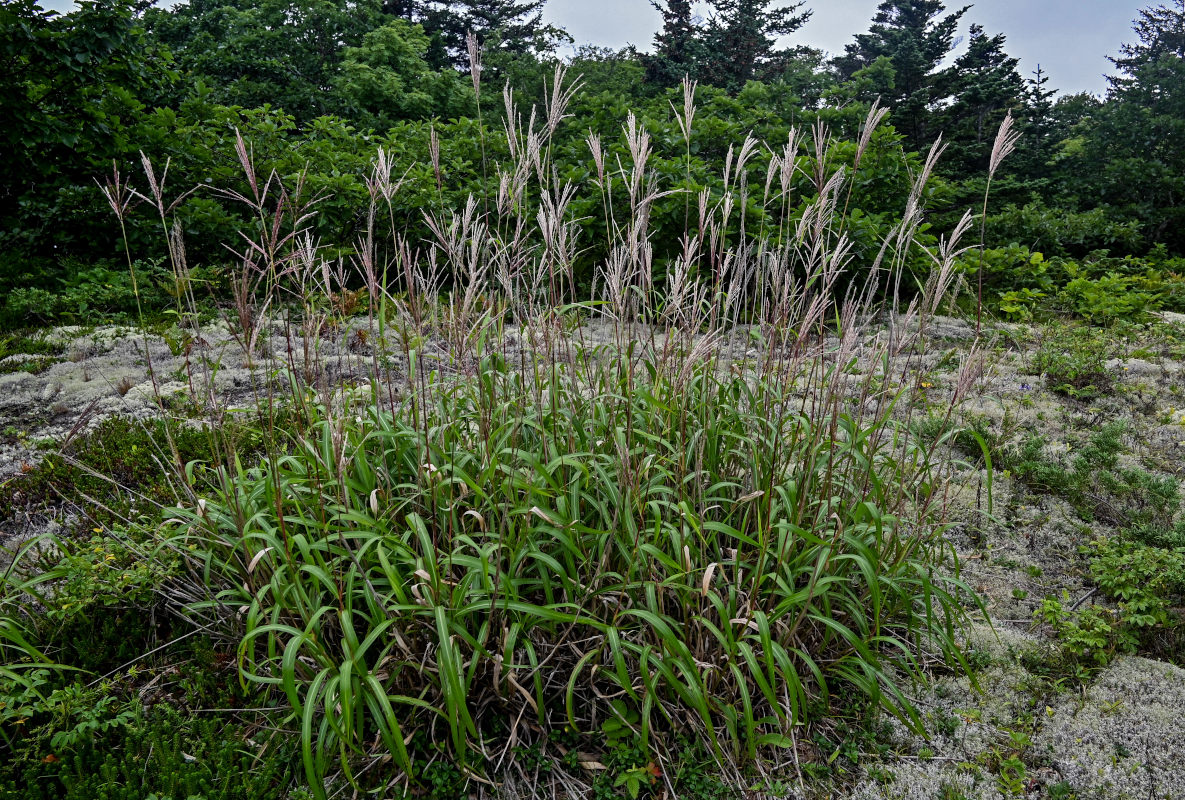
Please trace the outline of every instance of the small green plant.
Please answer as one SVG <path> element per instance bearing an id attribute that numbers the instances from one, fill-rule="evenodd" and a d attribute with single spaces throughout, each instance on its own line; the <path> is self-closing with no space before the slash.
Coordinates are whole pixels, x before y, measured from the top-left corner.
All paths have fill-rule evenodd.
<path id="1" fill-rule="evenodd" d="M 997 784 L 1001 792 L 1007 795 L 1020 796 L 1025 795 L 1027 779 L 1027 771 L 1024 763 L 1016 753 L 1000 759 L 997 774 Z"/>
<path id="2" fill-rule="evenodd" d="M 1050 800 L 1075 800 L 1076 795 L 1071 784 L 1067 781 L 1061 781 L 1049 787 L 1049 796 Z"/>
<path id="3" fill-rule="evenodd" d="M 1137 630 L 1157 628 L 1172 625 L 1180 625 L 1182 621 L 1178 609 L 1185 594 L 1185 548 L 1166 549 L 1150 546 L 1116 537 L 1096 543 L 1091 564 L 1091 573 L 1095 582 L 1107 595 L 1118 602 L 1121 624 Z"/>
<path id="4" fill-rule="evenodd" d="M 132 723 L 136 717 L 135 708 L 123 703 L 104 686 L 92 689 L 76 682 L 54 689 L 49 688 L 51 672 L 42 668 L 28 675 L 27 680 L 19 682 L 0 682 L 0 734 L 13 747 L 18 739 L 46 739 L 54 754 L 92 742 L 97 736 Z"/>
<path id="5" fill-rule="evenodd" d="M 189 716 L 162 703 L 146 713 L 123 718 L 118 724 L 103 725 L 64 749 L 51 749 L 49 741 L 42 736 L 27 737 L 24 750 L 13 758 L 0 758 L 0 797 L 15 800 L 145 800 L 149 798 L 203 798 L 207 800 L 273 800 L 277 797 L 309 797 L 294 782 L 300 764 L 290 740 L 207 715 Z"/>
<path id="6" fill-rule="evenodd" d="M 1135 641 L 1106 609 L 1090 606 L 1073 612 L 1066 607 L 1066 597 L 1061 600 L 1046 597 L 1035 613 L 1039 619 L 1052 626 L 1065 650 L 1077 661 L 1089 663 L 1098 666 L 1109 662 L 1117 649 L 1129 649 L 1134 647 Z"/>
<path id="7" fill-rule="evenodd" d="M 1043 375 L 1051 391 L 1081 400 L 1088 400 L 1104 395 L 1110 388 L 1112 379 L 1104 363 L 1111 355 L 1112 341 L 1105 331 L 1081 327 L 1058 330 L 1044 339 L 1031 359 L 1030 370 L 1035 374 Z"/>
<path id="8" fill-rule="evenodd" d="M 0 374 L 9 374 L 17 372 L 41 373 L 53 365 L 62 361 L 63 345 L 42 335 L 23 335 L 15 334 L 0 335 Z"/>
<path id="9" fill-rule="evenodd" d="M 1047 297 L 1046 292 L 1025 287 L 1021 289 L 1002 293 L 998 301 L 998 308 L 1011 319 L 1025 321 L 1032 319 L 1034 311 L 1040 302 Z"/>
<path id="10" fill-rule="evenodd" d="M 656 783 L 661 776 L 661 772 L 652 762 L 646 765 L 632 767 L 621 772 L 614 782 L 614 787 L 624 787 L 630 798 L 637 799 L 644 786 L 648 787 Z"/>
<path id="11" fill-rule="evenodd" d="M 1173 642 L 1183 622 L 1179 609 L 1185 593 L 1185 548 L 1167 549 L 1152 547 L 1121 538 L 1097 542 L 1092 549 L 1091 574 L 1100 589 L 1118 604 L 1116 611 L 1091 605 L 1078 611 L 1067 610 L 1065 600 L 1046 598 L 1037 612 L 1039 618 L 1053 626 L 1066 650 L 1078 660 L 1104 664 L 1117 652 L 1134 652 L 1143 644 L 1163 637 Z"/>
<path id="12" fill-rule="evenodd" d="M 968 796 L 961 791 L 955 784 L 948 782 L 943 782 L 939 788 L 938 800 L 969 800 Z"/>
<path id="13" fill-rule="evenodd" d="M 154 604 L 158 592 L 179 561 L 178 556 L 165 552 L 149 552 L 150 544 L 137 544 L 122 536 L 96 535 L 81 541 L 70 539 L 57 541 L 54 563 L 46 566 L 43 576 L 56 582 L 52 598 L 46 598 L 46 614 L 58 623 L 79 614 L 103 613 L 102 608 L 114 606 L 148 608 Z"/>
<path id="14" fill-rule="evenodd" d="M 1089 521 L 1101 520 L 1121 529 L 1136 531 L 1141 538 L 1172 541 L 1176 528 L 1175 517 L 1181 505 L 1179 485 L 1173 477 L 1157 475 L 1136 467 L 1120 466 L 1120 456 L 1125 450 L 1126 423 L 1114 422 L 1099 427 L 1078 448 L 1067 444 L 1065 453 L 1051 454 L 1043 437 L 1032 435 L 1000 456 L 1000 460 L 1014 477 L 1032 491 L 1061 497 L 1073 505 L 1083 519 Z"/>
<path id="15" fill-rule="evenodd" d="M 611 749 L 618 749 L 634 743 L 638 740 L 641 720 L 639 714 L 627 706 L 624 702 L 617 700 L 612 703 L 613 716 L 601 723 L 601 732 L 604 737 L 606 746 Z"/>

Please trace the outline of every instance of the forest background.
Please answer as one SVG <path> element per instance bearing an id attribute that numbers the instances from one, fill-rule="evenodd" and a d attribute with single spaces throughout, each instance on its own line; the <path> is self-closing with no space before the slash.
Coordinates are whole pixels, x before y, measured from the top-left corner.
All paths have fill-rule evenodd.
<path id="1" fill-rule="evenodd" d="M 378 147 L 391 156 L 403 181 L 393 211 L 412 241 L 426 233 L 424 211 L 461 207 L 470 194 L 487 202 L 497 192 L 487 178 L 507 155 L 498 151 L 508 86 L 520 108 L 547 102 L 554 67 L 563 60 L 582 84 L 551 144 L 557 179 L 579 185 L 593 178 L 587 138 L 601 137 L 611 160 L 625 154 L 620 128 L 630 112 L 653 137 L 652 177 L 668 194 L 653 209 L 655 264 L 659 274 L 678 252 L 690 195 L 719 188 L 717 164 L 751 132 L 759 141 L 784 142 L 792 128 L 826 127 L 840 139 L 834 152 L 802 156 L 841 164 L 874 102 L 889 108 L 888 124 L 877 131 L 849 203 L 855 224 L 855 267 L 869 264 L 931 146 L 942 136 L 939 176 L 925 200 L 933 230 L 945 230 L 983 201 L 990 151 L 1000 122 L 1011 113 L 1023 135 L 1016 153 L 995 178 L 985 220 L 985 301 L 1010 318 L 1064 310 L 1104 320 L 1151 308 L 1183 309 L 1185 301 L 1185 2 L 1145 8 L 1116 59 L 1105 96 L 1058 93 L 1040 68 L 1026 77 L 1008 52 L 1006 35 L 975 24 L 973 6 L 947 8 L 938 0 L 886 0 L 838 58 L 804 45 L 779 47 L 809 19 L 809 6 L 760 0 L 713 0 L 705 17 L 687 0 L 654 2 L 664 21 L 650 53 L 576 46 L 572 58 L 558 54 L 574 42 L 564 30 L 542 23 L 543 0 L 195 0 L 166 9 L 127 0 L 88 0 L 64 16 L 20 0 L 0 7 L 0 184 L 0 323 L 7 327 L 134 314 L 135 296 L 124 257 L 124 236 L 145 280 L 141 299 L 148 311 L 174 305 L 158 215 L 131 212 L 122 231 L 107 207 L 99 182 L 139 164 L 142 155 L 168 168 L 168 183 L 190 264 L 210 299 L 224 296 L 244 211 L 223 191 L 243 189 L 235 140 L 241 134 L 263 173 L 272 172 L 319 200 L 314 225 L 318 241 L 345 260 L 365 223 L 366 178 Z M 578 274 L 589 281 L 607 238 L 597 200 L 578 197 L 571 212 L 583 222 Z M 688 146 L 677 123 L 684 76 L 698 83 L 696 128 Z M 480 80 L 474 82 L 466 38 L 473 31 L 482 50 Z M 757 197 L 737 224 L 759 215 Z M 956 33 L 969 21 L 971 34 L 961 43 Z"/>

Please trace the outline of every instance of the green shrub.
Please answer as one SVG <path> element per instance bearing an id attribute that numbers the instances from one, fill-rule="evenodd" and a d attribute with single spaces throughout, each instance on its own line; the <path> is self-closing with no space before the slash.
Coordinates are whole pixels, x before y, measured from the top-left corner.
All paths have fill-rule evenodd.
<path id="1" fill-rule="evenodd" d="M 96 737 L 130 724 L 135 718 L 135 711 L 102 688 L 93 690 L 79 683 L 70 683 L 55 689 L 49 688 L 50 673 L 49 669 L 39 669 L 28 675 L 26 680 L 19 682 L 0 682 L 0 734 L 9 748 L 26 754 L 29 740 L 47 743 L 50 752 L 62 752 L 93 743 Z"/>
<path id="2" fill-rule="evenodd" d="M 1046 258 L 1043 253 L 1014 243 L 1007 246 L 969 251 L 958 259 L 956 268 L 972 282 L 976 281 L 981 267 L 984 275 L 984 303 L 1013 319 L 1026 320 L 1060 311 L 1075 314 L 1091 321 L 1106 324 L 1139 316 L 1145 312 L 1161 309 L 1178 310 L 1185 307 L 1185 259 L 1171 259 L 1163 249 L 1157 249 L 1145 256 L 1112 257 L 1106 250 L 1094 251 L 1076 259 L 1061 257 Z"/>
<path id="3" fill-rule="evenodd" d="M 1096 279 L 1078 277 L 1066 284 L 1059 295 L 1078 315 L 1095 322 L 1109 322 L 1119 319 L 1130 319 L 1137 318 L 1148 309 L 1159 305 L 1154 295 L 1133 288 L 1133 280 L 1114 273 Z"/>
<path id="4" fill-rule="evenodd" d="M 92 323 L 97 319 L 113 322 L 138 322 L 141 310 L 149 320 L 159 317 L 160 312 L 177 307 L 180 291 L 172 270 L 157 261 L 136 261 L 131 268 L 136 272 L 134 285 L 128 266 L 103 262 L 88 266 L 66 258 L 61 265 L 61 278 L 39 286 L 35 276 L 26 274 L 24 284 L 11 288 L 0 311 L 0 327 L 23 327 L 33 323 L 41 324 Z M 190 273 L 189 280 L 207 290 L 196 294 L 200 299 L 219 289 L 221 281 L 216 271 L 199 269 Z"/>
<path id="5" fill-rule="evenodd" d="M 0 759 L 0 797 L 4 800 L 147 800 L 268 800 L 289 795 L 299 764 L 290 740 L 229 723 L 222 715 L 186 716 L 162 703 L 143 715 L 114 710 L 100 702 L 79 712 L 99 726 L 90 738 L 59 749 L 40 738 L 17 758 Z"/>
<path id="6" fill-rule="evenodd" d="M 1153 655 L 1179 660 L 1181 655 L 1176 645 L 1185 621 L 1179 608 L 1185 598 L 1185 547 L 1171 550 L 1147 546 L 1121 538 L 1113 538 L 1098 542 L 1092 547 L 1090 567 L 1092 577 L 1104 594 L 1116 602 L 1117 610 L 1092 605 L 1078 610 L 1067 607 L 1068 597 L 1061 600 L 1046 598 L 1037 612 L 1038 617 L 1053 627 L 1067 652 L 1076 659 L 1099 665 L 1109 662 L 1115 653 L 1133 653 L 1144 647 Z"/>
<path id="7" fill-rule="evenodd" d="M 1104 540 L 1096 545 L 1091 564 L 1091 576 L 1099 587 L 1119 604 L 1121 622 L 1138 630 L 1181 623 L 1179 608 L 1185 593 L 1185 548 L 1167 549 L 1152 547 L 1120 538 Z"/>
<path id="8" fill-rule="evenodd" d="M 1030 202 L 1021 207 L 1011 204 L 987 219 L 987 235 L 990 242 L 1021 242 L 1029 247 L 1055 256 L 1080 257 L 1103 248 L 1132 253 L 1139 252 L 1144 241 L 1140 224 L 1130 220 L 1116 221 L 1111 210 L 1102 208 L 1080 212 L 1058 207 L 1050 207 L 1041 202 Z"/>
<path id="9" fill-rule="evenodd" d="M 84 521 L 87 527 L 102 529 L 114 522 L 156 514 L 162 504 L 175 503 L 180 487 L 174 476 L 176 466 L 194 461 L 219 461 L 219 443 L 229 441 L 249 452 L 262 447 L 263 435 L 239 423 L 220 427 L 217 437 L 208 429 L 169 419 L 135 420 L 113 416 L 100 422 L 95 429 L 74 439 L 64 453 L 49 452 L 33 469 L 0 485 L 0 521 L 20 511 L 27 511 L 64 501 L 86 509 L 89 519 Z M 176 456 L 170 450 L 170 441 L 176 448 Z"/>
<path id="10" fill-rule="evenodd" d="M 998 302 L 999 310 L 1012 319 L 1021 320 L 1033 319 L 1034 311 L 1041 301 L 1048 296 L 1046 292 L 1025 287 L 1018 290 L 1008 291 L 1001 293 Z"/>
<path id="11" fill-rule="evenodd" d="M 1032 373 L 1044 375 L 1047 384 L 1052 391 L 1081 400 L 1088 400 L 1102 395 L 1110 389 L 1112 379 L 1104 364 L 1111 355 L 1114 345 L 1111 338 L 1105 332 L 1087 328 L 1062 328 L 1043 339 L 1031 359 L 1029 368 Z"/>

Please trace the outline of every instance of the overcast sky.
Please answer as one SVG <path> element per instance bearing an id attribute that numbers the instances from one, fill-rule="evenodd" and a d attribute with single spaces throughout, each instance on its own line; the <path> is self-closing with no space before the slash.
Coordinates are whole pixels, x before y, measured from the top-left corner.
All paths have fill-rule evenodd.
<path id="1" fill-rule="evenodd" d="M 1120 44 L 1133 40 L 1131 24 L 1139 9 L 1153 4 L 1153 0 L 978 0 L 964 17 L 962 36 L 971 22 L 982 24 L 988 34 L 1003 33 L 1007 36 L 1006 51 L 1021 59 L 1020 70 L 1026 79 L 1039 63 L 1051 78 L 1048 86 L 1066 94 L 1083 91 L 1102 93 L 1106 85 L 1103 75 L 1111 71 L 1107 56 L 1116 54 Z M 614 47 L 630 44 L 647 50 L 662 19 L 647 0 L 549 0 L 545 13 L 548 20 L 566 28 L 578 42 Z M 787 41 L 815 46 L 831 54 L 839 54 L 856 33 L 867 31 L 880 0 L 807 0 L 806 7 L 814 9 L 812 19 Z M 958 8 L 972 0 L 948 0 L 947 9 Z"/>
<path id="2" fill-rule="evenodd" d="M 1139 9 L 1152 4 L 1153 0 L 978 0 L 964 18 L 963 35 L 970 21 L 982 24 L 990 35 L 1001 32 L 1007 35 L 1007 52 L 1021 59 L 1020 71 L 1027 78 L 1039 63 L 1050 77 L 1049 86 L 1063 93 L 1086 91 L 1101 93 L 1106 85 L 1103 76 L 1111 70 L 1106 56 L 1116 54 L 1120 44 L 1132 40 L 1131 22 Z M 648 50 L 661 19 L 648 0 L 549 0 L 545 9 L 546 19 L 567 29 L 578 43 L 618 48 L 631 44 Z M 808 0 L 807 5 L 815 11 L 810 21 L 790 39 L 789 43 L 813 45 L 831 54 L 841 53 L 854 34 L 867 30 L 879 0 Z M 66 11 L 72 4 L 71 0 L 43 0 L 45 7 Z M 966 0 L 951 0 L 946 7 L 953 8 Z"/>

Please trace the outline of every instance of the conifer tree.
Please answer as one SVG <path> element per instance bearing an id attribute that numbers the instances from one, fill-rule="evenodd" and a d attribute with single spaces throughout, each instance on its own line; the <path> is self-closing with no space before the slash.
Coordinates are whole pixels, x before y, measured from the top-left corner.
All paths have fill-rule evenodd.
<path id="1" fill-rule="evenodd" d="M 1014 162 L 1019 170 L 1032 177 L 1042 176 L 1047 172 L 1046 165 L 1052 155 L 1052 149 L 1057 137 L 1057 123 L 1054 99 L 1057 94 L 1056 90 L 1048 88 L 1049 77 L 1039 63 L 1031 76 L 1025 83 L 1024 104 L 1021 118 L 1024 122 L 1024 136 L 1017 147 L 1017 156 Z"/>
<path id="2" fill-rule="evenodd" d="M 882 99 L 893 111 L 894 126 L 905 135 L 909 146 L 920 149 L 928 145 L 934 134 L 932 113 L 952 92 L 952 70 L 940 68 L 941 62 L 953 49 L 959 21 L 971 6 L 966 6 L 944 16 L 945 7 L 941 0 L 882 0 L 868 32 L 856 36 L 854 42 L 845 48 L 845 53 L 833 62 L 843 79 L 848 79 L 857 72 L 871 66 L 880 58 L 888 58 L 893 69 L 893 87 Z"/>
<path id="3" fill-rule="evenodd" d="M 662 15 L 663 25 L 654 38 L 654 53 L 642 55 L 647 82 L 663 87 L 676 85 L 686 76 L 698 80 L 704 56 L 704 44 L 698 21 L 694 15 L 691 0 L 650 0 L 652 6 Z"/>
<path id="4" fill-rule="evenodd" d="M 940 128 L 950 145 L 945 161 L 948 169 L 957 174 L 968 177 L 982 173 L 986 168 L 996 133 L 1006 114 L 1011 111 L 1021 114 L 1025 93 L 1025 83 L 1017 69 L 1019 60 L 1007 54 L 1004 48 L 1006 39 L 1003 34 L 987 35 L 981 25 L 971 24 L 967 50 L 954 62 L 950 87 L 954 100 L 936 115 L 935 127 Z"/>
<path id="5" fill-rule="evenodd" d="M 1119 58 L 1109 58 L 1122 74 L 1108 77 L 1112 90 L 1121 90 L 1137 81 L 1140 70 L 1154 64 L 1163 59 L 1168 63 L 1185 61 L 1185 0 L 1177 0 L 1174 8 L 1163 4 L 1142 9 L 1132 26 L 1139 42 L 1121 44 Z"/>
<path id="6" fill-rule="evenodd" d="M 705 78 L 712 84 L 735 92 L 742 88 L 747 81 L 762 77 L 764 72 L 786 58 L 789 54 L 776 52 L 776 40 L 797 30 L 810 18 L 811 11 L 797 13 L 804 3 L 796 2 L 784 7 L 770 8 L 774 0 L 713 0 L 713 11 L 705 33 L 706 49 L 710 56 L 704 66 Z"/>
<path id="7" fill-rule="evenodd" d="M 1119 57 L 1112 59 L 1120 74 L 1111 77 L 1107 100 L 1089 136 L 1083 154 L 1087 186 L 1082 191 L 1103 197 L 1108 204 L 1126 210 L 1144 221 L 1146 235 L 1177 250 L 1185 250 L 1185 123 L 1185 7 L 1185 0 L 1177 0 L 1171 6 L 1162 4 L 1141 10 L 1133 26 L 1138 41 L 1121 46 Z"/>
<path id="8" fill-rule="evenodd" d="M 465 71 L 468 67 L 467 36 L 472 31 L 484 45 L 496 44 L 498 51 L 520 54 L 540 54 L 552 52 L 557 44 L 571 39 L 562 29 L 542 23 L 542 10 L 546 0 L 422 0 L 413 11 L 426 33 L 436 41 L 436 47 L 429 51 L 429 58 L 445 61 L 434 66 L 452 66 Z M 408 0 L 395 0 L 408 5 Z"/>

